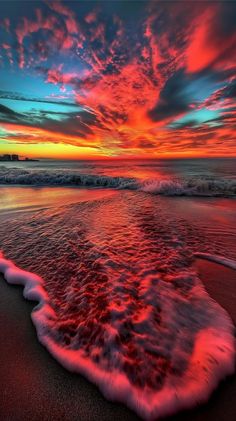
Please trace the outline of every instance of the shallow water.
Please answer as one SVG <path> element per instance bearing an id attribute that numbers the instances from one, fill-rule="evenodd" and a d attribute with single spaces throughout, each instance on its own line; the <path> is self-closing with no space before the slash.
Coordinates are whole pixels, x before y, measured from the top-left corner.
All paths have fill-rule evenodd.
<path id="1" fill-rule="evenodd" d="M 20 267 L 35 272 L 43 278 L 44 299 L 51 311 L 33 315 L 40 339 L 64 366 L 84 374 L 98 385 L 104 394 L 110 398 L 123 401 L 145 418 L 149 419 L 160 414 L 167 414 L 206 399 L 221 377 L 232 371 L 233 357 L 233 327 L 226 313 L 206 293 L 192 265 L 195 253 L 202 252 L 236 260 L 235 234 L 236 208 L 234 199 L 162 197 L 136 191 L 114 190 L 107 196 L 99 189 L 99 198 L 96 190 L 79 191 L 79 195 L 91 197 L 89 201 L 59 205 L 64 190 L 50 189 L 55 195 L 60 191 L 59 200 L 50 204 L 47 209 L 42 209 L 28 213 L 22 212 L 13 216 L 4 214 L 4 223 L 0 227 L 0 236 L 3 252 Z M 27 195 L 32 190 L 28 186 Z M 73 189 L 75 197 L 78 190 Z"/>
<path id="2" fill-rule="evenodd" d="M 83 202 L 94 200 L 112 195 L 114 191 L 101 189 L 97 190 L 93 190 L 92 195 L 89 190 L 71 187 L 41 187 L 35 186 L 34 188 L 25 186 L 24 187 L 6 186 L 0 186 L 0 213 L 8 214 L 14 212 L 20 212 L 31 211 L 39 209 L 46 209 L 52 207 L 56 207 L 67 204 Z"/>

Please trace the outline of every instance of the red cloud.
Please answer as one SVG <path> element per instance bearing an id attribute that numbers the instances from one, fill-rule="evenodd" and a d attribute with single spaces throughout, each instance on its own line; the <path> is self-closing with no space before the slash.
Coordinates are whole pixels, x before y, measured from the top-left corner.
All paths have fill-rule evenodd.
<path id="1" fill-rule="evenodd" d="M 52 10 L 65 17 L 66 28 L 67 28 L 68 33 L 73 34 L 78 34 L 79 32 L 79 28 L 77 20 L 76 20 L 74 12 L 66 6 L 61 3 L 57 1 L 58 2 L 49 2 L 47 3 L 48 5 Z"/>
<path id="2" fill-rule="evenodd" d="M 193 23 L 194 28 L 190 37 L 189 38 L 189 44 L 186 51 L 186 64 L 188 72 L 197 72 L 211 66 L 220 70 L 235 67 L 236 51 L 236 31 L 224 34 L 220 25 L 221 10 L 223 5 L 219 3 L 213 3 L 205 9 L 202 15 L 198 14 Z"/>
<path id="3" fill-rule="evenodd" d="M 49 4 L 51 8 L 60 13 L 62 13 L 62 16 L 52 14 L 45 16 L 40 9 L 36 9 L 36 18 L 33 20 L 23 18 L 20 24 L 16 28 L 16 35 L 18 43 L 19 63 L 19 67 L 22 68 L 25 66 L 25 52 L 24 41 L 26 38 L 31 36 L 39 31 L 48 31 L 48 38 L 41 42 L 41 49 L 43 49 L 43 42 L 45 45 L 45 51 L 48 51 L 48 42 L 50 45 L 51 49 L 54 48 L 58 50 L 69 50 L 74 46 L 82 46 L 84 38 L 74 17 L 72 12 L 62 4 L 55 2 Z M 42 61 L 40 55 L 38 57 L 38 61 Z M 63 22 L 63 26 L 61 22 Z"/>

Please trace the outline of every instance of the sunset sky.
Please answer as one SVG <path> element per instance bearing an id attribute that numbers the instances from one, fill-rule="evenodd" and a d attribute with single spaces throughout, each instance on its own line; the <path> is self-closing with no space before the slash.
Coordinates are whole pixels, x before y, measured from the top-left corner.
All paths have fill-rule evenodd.
<path id="1" fill-rule="evenodd" d="M 151 157 L 236 156 L 236 2 L 123 1 L 76 1 L 0 1 L 0 153 L 18 153 L 25 156 L 38 157 L 77 158 L 106 157 Z"/>

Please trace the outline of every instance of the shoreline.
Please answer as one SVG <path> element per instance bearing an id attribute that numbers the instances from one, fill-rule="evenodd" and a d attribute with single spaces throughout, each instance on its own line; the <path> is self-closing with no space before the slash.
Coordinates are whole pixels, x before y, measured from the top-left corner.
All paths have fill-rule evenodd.
<path id="1" fill-rule="evenodd" d="M 58 363 L 38 341 L 35 328 L 32 323 L 30 314 L 36 303 L 27 301 L 23 298 L 21 286 L 12 286 L 6 283 L 1 275 L 0 284 L 0 349 L 1 353 L 0 370 L 0 378 L 4 379 L 0 401 L 0 415 L 2 419 L 20 420 L 27 419 L 36 420 L 40 419 L 45 421 L 51 419 L 49 414 L 53 414 L 53 419 L 68 420 L 110 420 L 117 421 L 121 419 L 125 421 L 140 420 L 138 416 L 122 404 L 109 402 L 102 396 L 97 387 L 82 376 L 67 371 Z M 236 418 L 236 409 L 234 402 L 236 391 L 236 376 L 234 375 L 221 383 L 208 402 L 194 409 L 182 412 L 166 419 L 170 421 L 202 421 L 206 419 L 224 421 L 230 421 Z M 236 279 L 236 271 L 211 262 L 197 258 L 193 266 L 198 272 L 208 292 L 220 305 L 226 309 L 235 323 L 236 319 L 234 283 Z M 227 282 L 227 286 L 222 288 L 221 282 Z"/>

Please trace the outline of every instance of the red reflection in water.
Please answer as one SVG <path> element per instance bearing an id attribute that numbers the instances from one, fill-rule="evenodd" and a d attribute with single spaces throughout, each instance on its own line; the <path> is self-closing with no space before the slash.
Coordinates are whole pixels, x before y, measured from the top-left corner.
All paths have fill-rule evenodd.
<path id="1" fill-rule="evenodd" d="M 84 374 L 98 385 L 107 397 L 125 402 L 142 416 L 147 419 L 155 415 L 171 412 L 194 403 L 205 400 L 220 378 L 231 372 L 234 353 L 233 340 L 233 327 L 227 315 L 206 293 L 197 275 L 191 267 L 193 250 L 199 248 L 204 249 L 206 243 L 203 233 L 182 215 L 187 201 L 175 201 L 175 210 L 170 200 L 135 192 L 119 192 L 109 197 L 104 197 L 100 200 L 53 208 L 30 216 L 19 216 L 5 245 L 12 257 L 24 267 L 38 272 L 45 280 L 36 291 L 42 302 L 40 310 L 33 315 L 40 339 L 60 362 L 69 369 Z M 31 284 L 31 277 L 27 275 L 27 283 Z M 18 250 L 14 249 L 18 237 Z M 182 210 L 176 206 L 182 202 Z M 19 240 L 19 228 L 23 238 Z"/>

